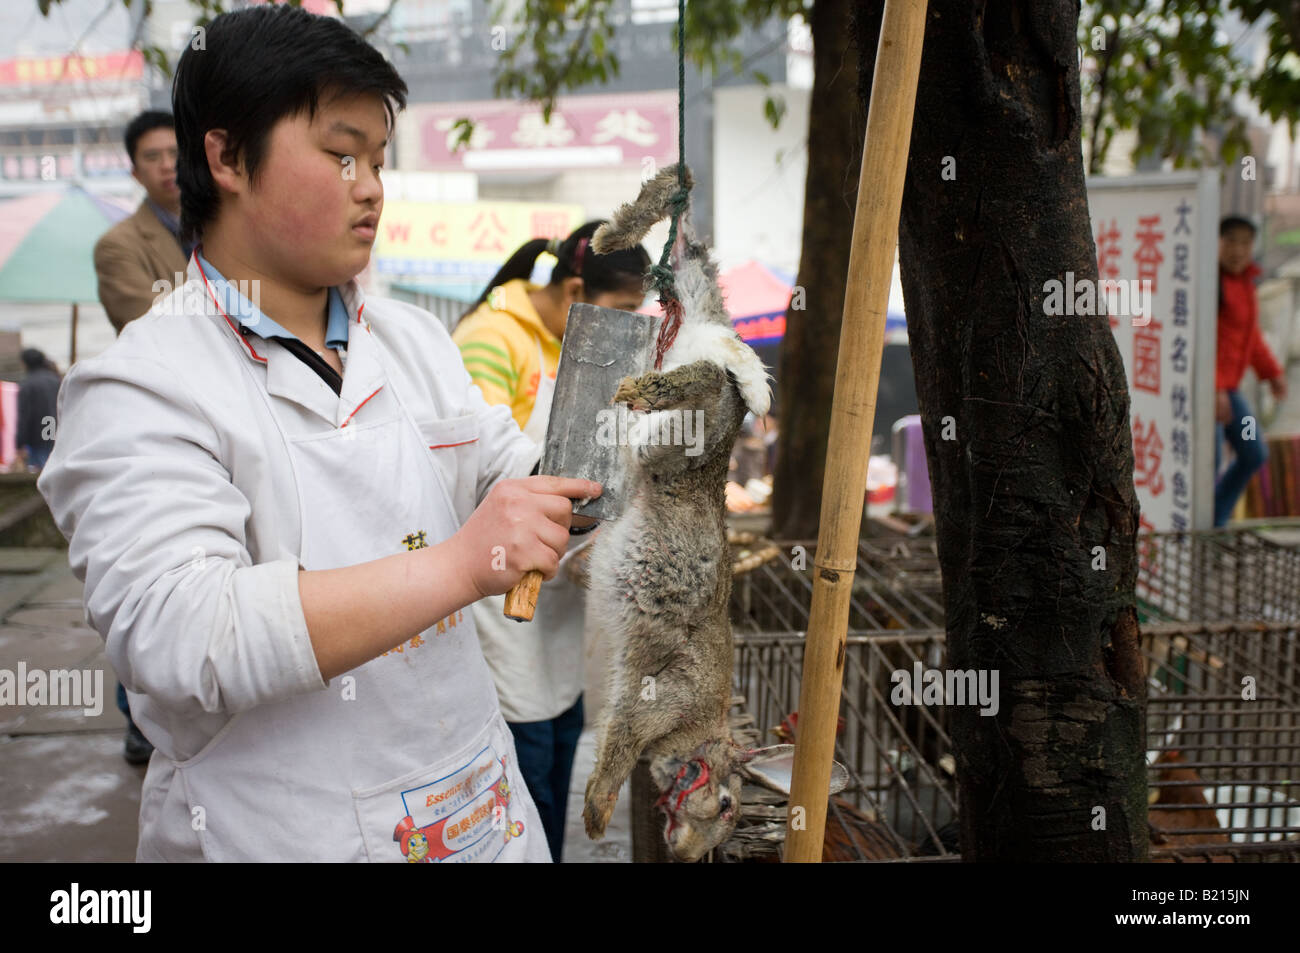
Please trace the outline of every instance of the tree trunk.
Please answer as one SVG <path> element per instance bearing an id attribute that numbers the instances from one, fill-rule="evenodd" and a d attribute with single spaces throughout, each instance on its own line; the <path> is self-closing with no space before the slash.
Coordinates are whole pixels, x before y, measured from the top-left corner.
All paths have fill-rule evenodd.
<path id="1" fill-rule="evenodd" d="M 780 433 L 773 489 L 773 536 L 784 539 L 816 537 L 819 518 L 828 432 L 852 231 L 864 122 L 857 100 L 857 57 L 852 47 L 849 16 L 852 0 L 816 0 L 809 16 L 814 48 L 814 78 L 810 101 L 803 235 L 797 289 L 787 314 L 778 375 L 781 382 Z"/>
<path id="2" fill-rule="evenodd" d="M 1106 317 L 1045 316 L 1043 284 L 1072 270 L 1077 280 L 1098 278 L 1081 157 L 1076 0 L 1009 0 L 1003 3 L 931 0 L 900 228 L 902 280 L 935 509 L 947 624 L 949 668 L 999 671 L 998 711 L 987 717 L 973 704 L 949 709 L 958 772 L 962 854 L 967 861 L 1132 861 L 1146 858 L 1145 687 L 1134 601 L 1137 517 L 1126 375 Z M 870 96 L 882 1 L 867 0 L 855 20 L 863 107 Z"/>

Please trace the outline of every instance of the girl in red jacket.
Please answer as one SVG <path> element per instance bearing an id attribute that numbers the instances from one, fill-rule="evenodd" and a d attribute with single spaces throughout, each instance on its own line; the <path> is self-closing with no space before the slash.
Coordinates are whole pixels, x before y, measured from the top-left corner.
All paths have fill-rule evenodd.
<path id="1" fill-rule="evenodd" d="M 1220 264 L 1216 383 L 1216 475 L 1219 469 L 1221 447 L 1225 436 L 1236 455 L 1215 485 L 1214 526 L 1224 526 L 1252 475 L 1267 461 L 1267 450 L 1255 426 L 1251 427 L 1249 440 L 1244 436 L 1251 411 L 1238 389 L 1247 365 L 1252 367 L 1260 379 L 1268 382 L 1275 399 L 1284 400 L 1287 391 L 1284 370 L 1270 350 L 1259 329 L 1255 280 L 1262 270 L 1252 260 L 1255 226 L 1245 218 L 1231 216 L 1223 219 L 1220 226 L 1219 260 Z"/>

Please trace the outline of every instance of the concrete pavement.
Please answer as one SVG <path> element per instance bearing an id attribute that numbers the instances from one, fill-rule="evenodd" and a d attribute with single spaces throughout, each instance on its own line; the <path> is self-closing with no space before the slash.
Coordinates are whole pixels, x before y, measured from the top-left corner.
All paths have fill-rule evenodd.
<path id="1" fill-rule="evenodd" d="M 80 585 L 69 571 L 64 550 L 9 549 L 0 551 L 0 669 L 16 672 L 20 662 L 30 670 L 75 669 L 101 673 L 90 681 L 101 686 L 99 714 L 87 716 L 82 707 L 3 705 L 0 709 L 0 861 L 134 861 L 140 788 L 145 768 L 128 766 L 122 756 L 125 721 L 115 704 L 116 680 L 104 655 L 102 639 L 83 623 Z"/>

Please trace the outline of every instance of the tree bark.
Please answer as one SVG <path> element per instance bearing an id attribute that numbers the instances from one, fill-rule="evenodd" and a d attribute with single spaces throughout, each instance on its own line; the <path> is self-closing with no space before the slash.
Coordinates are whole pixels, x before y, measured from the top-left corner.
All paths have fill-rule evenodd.
<path id="1" fill-rule="evenodd" d="M 779 409 L 780 438 L 774 476 L 772 535 L 782 539 L 805 539 L 817 536 L 831 407 L 851 241 L 864 122 L 857 100 L 857 57 L 851 42 L 850 20 L 851 0 L 816 0 L 809 15 L 813 40 L 814 78 L 810 101 L 803 236 L 796 293 L 786 314 L 786 328 L 780 357 L 781 405 Z"/>
<path id="2" fill-rule="evenodd" d="M 1080 96 L 1076 39 L 1078 0 L 931 0 L 900 226 L 901 273 L 935 509 L 946 615 L 949 668 L 999 671 L 998 711 L 987 717 L 973 704 L 949 709 L 958 775 L 962 854 L 967 861 L 1132 861 L 1146 859 L 1145 686 L 1135 607 L 1137 508 L 1125 370 L 1106 317 L 1046 316 L 1043 284 L 1072 270 L 1077 279 L 1097 279 L 1080 144 Z M 883 0 L 865 0 L 855 18 L 862 108 L 869 99 Z"/>

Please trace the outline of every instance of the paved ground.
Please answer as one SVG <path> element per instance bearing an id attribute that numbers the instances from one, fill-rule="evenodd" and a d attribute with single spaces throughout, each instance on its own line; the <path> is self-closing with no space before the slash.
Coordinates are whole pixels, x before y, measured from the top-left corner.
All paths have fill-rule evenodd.
<path id="1" fill-rule="evenodd" d="M 0 709 L 0 861 L 127 861 L 134 860 L 140 787 L 145 769 L 128 766 L 121 756 L 125 723 L 114 702 L 116 683 L 105 658 L 100 637 L 83 623 L 80 586 L 67 568 L 65 553 L 51 550 L 0 550 L 0 669 L 15 673 L 21 661 L 29 671 L 68 668 L 91 671 L 89 683 L 102 685 L 99 714 L 87 716 L 81 708 L 2 705 Z"/>
<path id="2" fill-rule="evenodd" d="M 595 734 L 589 727 L 582 735 L 575 763 L 569 800 L 563 859 L 564 863 L 630 863 L 632 854 L 628 785 L 625 784 L 605 836 L 599 843 L 587 839 L 582 820 L 582 809 L 585 784 L 594 763 L 595 749 Z"/>
<path id="3" fill-rule="evenodd" d="M 84 623 L 80 585 L 72 575 L 60 550 L 0 550 L 0 669 L 16 674 L 20 661 L 29 670 L 74 669 L 91 671 L 89 685 L 102 678 L 101 713 L 87 716 L 82 708 L 0 705 L 0 862 L 129 862 L 134 861 L 140 789 L 146 768 L 128 766 L 122 756 L 125 722 L 115 705 L 116 680 L 106 660 L 100 637 Z M 631 862 L 630 827 L 624 796 L 605 839 L 595 844 L 586 838 L 581 819 L 582 792 L 594 758 L 594 743 L 590 730 L 583 736 L 574 770 L 565 853 L 567 862 Z"/>

